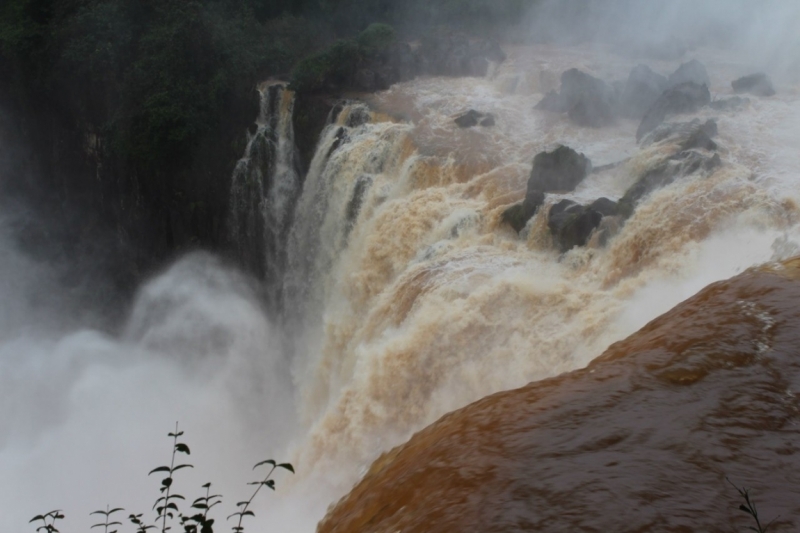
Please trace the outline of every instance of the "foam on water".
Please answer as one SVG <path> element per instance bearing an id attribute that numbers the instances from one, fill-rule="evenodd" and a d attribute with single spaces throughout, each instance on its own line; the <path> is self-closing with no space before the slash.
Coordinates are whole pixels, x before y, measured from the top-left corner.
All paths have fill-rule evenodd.
<path id="1" fill-rule="evenodd" d="M 286 246 L 285 313 L 279 326 L 269 322 L 248 279 L 205 255 L 183 259 L 142 288 L 121 336 L 113 337 L 90 331 L 49 335 L 46 326 L 20 334 L 8 310 L 25 300 L 27 291 L 4 285 L 0 337 L 0 478 L 15 480 L 0 487 L 0 529 L 15 530 L 34 513 L 64 507 L 76 527 L 88 512 L 109 504 L 148 508 L 138 495 L 155 493 L 154 482 L 143 474 L 165 460 L 166 440 L 159 440 L 179 418 L 200 473 L 187 474 L 187 483 L 215 482 L 232 502 L 251 464 L 271 456 L 296 463 L 297 477 L 280 480 L 278 498 L 264 498 L 253 526 L 309 532 L 330 502 L 344 494 L 379 454 L 451 410 L 487 395 L 584 366 L 605 349 L 708 284 L 751 266 L 797 253 L 799 238 L 797 206 L 798 155 L 793 143 L 800 129 L 800 98 L 795 87 L 781 84 L 777 98 L 756 99 L 744 111 L 718 114 L 723 166 L 710 174 L 690 176 L 650 195 L 605 248 L 589 247 L 560 255 L 554 250 L 541 211 L 519 236 L 499 222 L 503 210 L 523 197 L 532 157 L 563 142 L 585 153 L 598 165 L 629 159 L 613 170 L 591 175 L 572 193 L 548 197 L 548 204 L 565 197 L 587 202 L 601 196 L 619 198 L 643 171 L 659 164 L 673 147 L 659 146 L 641 150 L 635 145 L 636 122 L 623 120 L 605 129 L 578 128 L 565 119 L 532 108 L 566 68 L 579 67 L 610 80 L 624 78 L 636 62 L 608 47 L 559 48 L 540 45 L 508 49 L 511 57 L 487 79 L 421 79 L 400 84 L 370 100 L 374 112 L 370 123 L 347 126 L 353 107 L 346 108 L 323 134 L 302 191 Z M 747 68 L 722 52 L 698 48 L 692 53 L 707 63 L 716 95 L 731 93 L 727 82 Z M 470 107 L 496 115 L 497 127 L 458 130 L 452 116 Z M 11 267 L 15 272 L 27 259 L 4 243 Z M 651 65 L 666 75 L 678 61 L 654 61 Z M 287 172 L 289 149 L 279 144 L 282 170 Z"/>

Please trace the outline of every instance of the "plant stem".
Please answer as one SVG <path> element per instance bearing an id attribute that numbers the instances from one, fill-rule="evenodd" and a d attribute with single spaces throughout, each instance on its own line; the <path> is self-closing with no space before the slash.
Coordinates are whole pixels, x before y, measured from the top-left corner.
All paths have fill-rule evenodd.
<path id="1" fill-rule="evenodd" d="M 271 475 L 277 467 L 276 465 L 273 465 L 271 469 L 261 483 L 259 483 L 256 489 L 242 510 L 238 520 L 237 529 L 239 531 L 241 531 L 241 524 L 245 513 L 252 502 L 262 487 L 269 479 Z"/>

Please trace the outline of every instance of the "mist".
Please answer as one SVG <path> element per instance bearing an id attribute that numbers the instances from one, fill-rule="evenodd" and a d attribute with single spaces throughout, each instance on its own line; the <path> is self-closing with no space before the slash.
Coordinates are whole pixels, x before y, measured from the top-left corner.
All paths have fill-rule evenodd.
<path id="1" fill-rule="evenodd" d="M 567 44 L 590 42 L 618 45 L 620 53 L 642 58 L 654 58 L 677 59 L 701 45 L 736 51 L 743 63 L 750 63 L 752 68 L 767 70 L 771 76 L 797 81 L 800 56 L 800 36 L 797 31 L 800 20 L 800 4 L 791 0 L 680 0 L 645 2 L 634 0 L 580 0 L 572 1 L 544 0 L 533 5 L 529 11 L 523 35 L 526 40 Z"/>
<path id="2" fill-rule="evenodd" d="M 196 467 L 175 481 L 187 498 L 201 496 L 200 485 L 210 480 L 227 505 L 248 495 L 252 464 L 268 458 L 284 459 L 295 427 L 292 382 L 287 362 L 281 356 L 280 339 L 255 298 L 252 282 L 206 253 L 186 256 L 142 286 L 117 336 L 94 329 L 65 327 L 87 302 L 72 297 L 49 266 L 27 257 L 10 239 L 6 219 L 0 234 L 0 303 L 0 477 L 7 481 L 0 486 L 0 530 L 16 531 L 35 514 L 63 508 L 67 516 L 63 530 L 88 529 L 90 512 L 110 504 L 136 513 L 149 511 L 160 480 L 146 475 L 150 469 L 169 462 L 170 442 L 166 436 L 178 420 L 193 454 L 187 459 Z"/>
<path id="3" fill-rule="evenodd" d="M 0 531 L 21 531 L 32 516 L 58 508 L 67 514 L 62 531 L 86 530 L 97 521 L 88 514 L 107 505 L 125 508 L 125 513 L 150 513 L 161 480 L 146 473 L 170 460 L 169 433 L 179 421 L 194 467 L 176 475 L 177 489 L 190 500 L 202 495 L 201 485 L 209 481 L 223 498 L 219 522 L 250 494 L 253 464 L 266 459 L 295 462 L 297 475 L 277 474 L 278 492 L 260 495 L 251 524 L 263 530 L 312 531 L 328 505 L 346 490 L 377 455 L 442 414 L 497 389 L 587 364 L 611 343 L 631 333 L 708 284 L 762 262 L 789 257 L 799 251 L 796 223 L 787 230 L 767 215 L 781 211 L 779 200 L 754 208 L 721 231 L 715 225 L 705 241 L 655 252 L 663 262 L 633 281 L 626 301 L 596 304 L 604 310 L 621 308 L 603 334 L 578 343 L 569 360 L 544 360 L 533 373 L 526 350 L 531 340 L 509 326 L 523 370 L 512 370 L 477 357 L 473 368 L 454 357 L 440 372 L 448 375 L 405 420 L 397 438 L 391 408 L 370 418 L 353 438 L 335 416 L 341 398 L 374 391 L 372 363 L 393 353 L 379 345 L 394 335 L 408 342 L 408 389 L 416 392 L 417 357 L 430 343 L 400 318 L 370 345 L 354 343 L 351 375 L 325 373 L 338 365 L 313 352 L 307 360 L 289 360 L 298 343 L 322 353 L 328 331 L 312 331 L 307 338 L 291 339 L 263 300 L 263 283 L 211 252 L 179 253 L 155 271 L 135 279 L 126 270 L 138 253 L 119 230 L 57 198 L 39 181 L 36 150 L 22 145 L 0 108 L 0 480 Z M 608 50 L 624 58 L 625 69 L 654 59 L 673 66 L 695 57 L 705 61 L 715 81 L 720 79 L 706 50 L 723 50 L 737 62 L 725 65 L 725 75 L 766 71 L 787 95 L 800 79 L 800 2 L 789 0 L 574 0 L 533 1 L 524 21 L 501 37 L 504 45 L 542 44 Z M 325 316 L 320 330 L 339 320 L 343 338 L 367 324 L 374 310 L 351 307 L 347 297 L 358 293 L 356 268 L 365 268 L 356 240 L 376 239 L 374 219 L 343 240 L 342 262 L 318 274 L 325 289 L 343 299 L 326 309 L 324 300 L 293 303 Z M 549 284 L 575 288 L 561 277 L 594 251 L 557 261 L 537 250 L 532 255 L 525 242 L 507 241 L 496 247 L 525 266 L 510 268 L 486 259 L 484 287 L 516 291 L 533 298 Z M 800 118 L 772 103 L 768 155 L 753 149 L 761 157 L 753 171 L 774 197 L 799 199 L 795 187 Z M 442 124 L 433 133 L 450 135 L 452 108 L 477 103 L 503 111 L 501 119 L 532 110 L 532 95 L 505 95 L 483 79 L 426 86 L 430 99 L 448 100 L 424 119 Z M 386 281 L 374 294 L 390 301 L 392 286 L 413 261 L 422 266 L 444 241 L 443 257 L 460 236 L 452 229 L 459 219 L 483 209 L 473 197 L 467 206 L 436 222 L 443 236 L 427 235 L 400 251 L 390 250 L 389 239 L 363 245 L 398 270 L 366 278 Z M 429 297 L 430 316 L 416 316 L 420 331 L 435 323 L 434 339 L 467 315 L 451 295 L 474 290 L 468 279 L 455 290 L 418 294 L 420 311 Z M 379 164 L 380 170 L 351 171 L 354 178 L 373 173 L 385 182 L 364 211 L 378 219 L 384 206 L 393 203 L 404 216 L 436 216 L 407 209 L 394 184 L 403 181 Z M 365 127 L 344 142 L 365 144 L 353 153 L 368 160 L 374 138 L 390 148 L 401 142 L 376 130 L 395 128 L 387 122 L 373 131 Z M 622 137 L 618 130 L 602 140 L 595 130 L 575 141 L 605 154 L 631 155 L 610 143 Z M 312 463 L 328 470 L 307 471 L 297 457 L 321 455 L 319 441 L 341 437 L 330 449 L 346 449 Z M 720 122 L 727 142 L 747 138 L 749 122 L 724 116 Z M 465 249 L 486 251 L 498 241 L 469 227 L 462 241 Z M 319 382 L 329 387 L 307 413 L 309 389 Z M 460 193 L 429 208 L 432 213 L 467 201 Z M 729 189 L 751 183 L 741 169 Z M 411 35 L 423 32 L 422 20 L 406 23 Z M 352 452 L 359 460 L 327 468 Z M 386 384 L 397 385 L 401 374 L 387 371 Z M 313 211 L 327 189 L 307 201 Z M 518 130 L 535 137 L 542 133 L 525 127 Z M 314 226 L 303 239 L 324 233 Z M 591 194 L 607 194 L 601 182 Z M 629 184 L 613 183 L 621 195 Z M 535 260 L 549 263 L 536 271 Z M 549 330 L 541 338 L 558 337 Z M 761 136 L 760 123 L 751 131 Z M 395 311 L 388 301 L 386 315 Z"/>

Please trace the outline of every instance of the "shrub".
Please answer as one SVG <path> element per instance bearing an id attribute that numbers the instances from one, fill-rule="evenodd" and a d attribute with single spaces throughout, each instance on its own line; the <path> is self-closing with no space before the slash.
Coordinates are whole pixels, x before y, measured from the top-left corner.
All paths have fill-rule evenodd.
<path id="1" fill-rule="evenodd" d="M 211 494 L 211 482 L 202 485 L 206 495 L 196 498 L 190 506 L 186 507 L 187 499 L 174 490 L 175 473 L 186 468 L 194 468 L 192 464 L 185 463 L 175 464 L 179 454 L 190 455 L 191 451 L 188 445 L 178 440 L 185 432 L 179 431 L 177 422 L 175 431 L 168 434 L 172 441 L 172 450 L 170 464 L 156 467 L 148 475 L 162 473 L 165 477 L 160 481 L 159 496 L 152 507 L 157 517 L 149 524 L 143 513 L 129 515 L 128 520 L 135 526 L 137 533 L 147 533 L 150 529 L 165 533 L 173 529 L 171 524 L 178 521 L 184 533 L 213 533 L 215 520 L 209 517 L 209 510 L 222 503 L 222 495 Z M 243 519 L 256 514 L 249 508 L 263 486 L 275 491 L 275 481 L 272 476 L 278 468 L 294 473 L 294 467 L 289 463 L 278 463 L 272 459 L 258 462 L 253 469 L 264 466 L 268 467 L 267 473 L 261 478 L 247 484 L 256 487 L 249 498 L 236 504 L 237 510 L 228 516 L 228 521 L 232 518 L 236 520 L 236 525 L 231 528 L 234 533 L 244 533 Z M 60 533 L 55 524 L 66 517 L 61 510 L 54 510 L 44 514 L 38 515 L 32 518 L 29 523 L 38 522 L 36 532 L 43 531 L 47 533 Z M 121 508 L 110 509 L 108 505 L 105 510 L 93 511 L 90 515 L 101 515 L 105 520 L 91 527 L 104 527 L 104 533 L 116 533 L 116 531 L 109 532 L 108 528 L 123 524 L 112 520 L 112 515 L 125 509 Z M 182 505 L 186 511 L 181 510 Z"/>
<path id="2" fill-rule="evenodd" d="M 386 51 L 396 40 L 396 34 L 394 28 L 390 25 L 379 23 L 373 23 L 368 27 L 358 36 L 357 41 L 360 49 L 363 54 L 372 56 L 380 54 Z"/>
<path id="3" fill-rule="evenodd" d="M 299 62 L 292 71 L 290 88 L 301 93 L 317 92 L 331 86 L 339 86 L 348 84 L 352 78 L 360 59 L 359 47 L 353 40 L 338 40 L 325 50 L 308 57 Z"/>

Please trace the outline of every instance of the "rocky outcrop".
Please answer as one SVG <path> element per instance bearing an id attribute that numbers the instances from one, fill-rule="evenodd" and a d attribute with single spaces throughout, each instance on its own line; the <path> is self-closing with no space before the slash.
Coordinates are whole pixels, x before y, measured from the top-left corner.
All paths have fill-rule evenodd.
<path id="1" fill-rule="evenodd" d="M 351 492 L 330 509 L 317 528 L 318 533 L 401 531 L 405 533 L 514 531 L 523 532 L 721 531 L 735 529 L 737 495 L 722 479 L 728 471 L 747 479 L 769 471 L 769 479 L 760 481 L 757 495 L 769 518 L 782 514 L 794 519 L 795 500 L 786 487 L 795 487 L 800 458 L 787 440 L 787 421 L 796 419 L 796 401 L 786 400 L 786 385 L 800 382 L 800 368 L 797 363 L 797 318 L 800 314 L 800 271 L 796 260 L 765 268 L 751 269 L 729 281 L 716 282 L 626 339 L 616 343 L 585 368 L 486 397 L 447 415 L 375 461 Z M 768 324 L 769 356 L 763 356 L 764 322 L 752 316 L 757 312 L 772 319 Z"/>
<path id="2" fill-rule="evenodd" d="M 542 152 L 536 155 L 534 159 L 531 174 L 527 183 L 526 196 L 524 201 L 509 208 L 502 214 L 502 221 L 508 224 L 518 232 L 523 229 L 529 220 L 533 217 L 544 202 L 546 192 L 553 192 L 572 191 L 592 171 L 591 161 L 584 155 L 566 146 L 561 146 L 550 152 Z"/>
<path id="3" fill-rule="evenodd" d="M 618 103 L 620 116 L 640 120 L 656 101 L 668 86 L 667 78 L 654 72 L 647 65 L 638 65 L 631 72 L 624 86 Z"/>
<path id="4" fill-rule="evenodd" d="M 544 192 L 534 190 L 526 192 L 526 197 L 523 202 L 514 205 L 504 211 L 501 218 L 502 222 L 508 224 L 517 232 L 521 231 L 526 225 L 529 220 L 538 212 L 539 208 L 543 205 L 545 197 Z"/>
<path id="5" fill-rule="evenodd" d="M 617 219 L 617 203 L 607 198 L 600 198 L 588 205 L 581 205 L 574 201 L 565 199 L 553 205 L 548 212 L 548 226 L 557 249 L 563 253 L 573 248 L 586 246 L 597 232 L 602 228 L 604 221 L 608 218 Z M 604 246 L 615 224 L 605 224 L 604 234 L 597 244 Z"/>
<path id="6" fill-rule="evenodd" d="M 573 201 L 565 199 L 552 206 L 548 214 L 548 227 L 553 237 L 555 245 L 560 252 L 566 252 L 575 247 L 585 246 L 593 232 L 600 224 L 604 215 L 588 206 L 580 205 Z"/>
<path id="7" fill-rule="evenodd" d="M 766 97 L 775 95 L 776 92 L 770 79 L 765 73 L 758 73 L 746 76 L 732 81 L 732 87 L 735 93 L 748 93 L 753 95 Z"/>
<path id="8" fill-rule="evenodd" d="M 581 126 L 600 127 L 613 122 L 616 97 L 614 89 L 604 81 L 574 68 L 564 72 L 561 77 L 560 93 L 550 92 L 535 108 L 555 112 L 566 112 L 572 121 Z"/>
<path id="9" fill-rule="evenodd" d="M 569 118 L 575 123 L 581 126 L 600 127 L 613 123 L 617 96 L 615 90 L 603 80 L 594 77 L 577 69 L 573 68 L 562 73 L 561 79 L 560 92 L 551 91 L 536 105 L 534 109 L 559 113 L 568 113 Z"/>
<path id="10" fill-rule="evenodd" d="M 668 79 L 668 87 L 674 87 L 684 83 L 690 82 L 699 85 L 704 85 L 709 86 L 710 82 L 706 67 L 699 61 L 694 59 L 686 63 L 681 64 L 676 71 L 671 74 Z"/>
<path id="11" fill-rule="evenodd" d="M 470 128 L 479 125 L 483 127 L 495 126 L 495 119 L 493 115 L 489 113 L 484 113 L 471 109 L 454 118 L 454 121 L 459 128 Z"/>
<path id="12" fill-rule="evenodd" d="M 552 90 L 545 94 L 545 95 L 541 101 L 534 106 L 534 109 L 557 113 L 561 113 L 566 111 L 565 107 L 557 91 Z"/>
<path id="13" fill-rule="evenodd" d="M 694 82 L 685 82 L 666 90 L 651 107 L 642 119 L 637 131 L 636 138 L 638 142 L 647 134 L 660 125 L 669 115 L 693 112 L 710 103 L 711 97 L 707 86 L 698 84 Z"/>
<path id="14" fill-rule="evenodd" d="M 711 118 L 702 123 L 699 119 L 695 119 L 690 122 L 668 123 L 663 123 L 645 137 L 641 142 L 641 146 L 645 147 L 671 138 L 679 147 L 679 151 L 694 149 L 716 150 L 718 145 L 711 139 L 716 136 L 718 132 L 717 122 Z"/>
<path id="15" fill-rule="evenodd" d="M 571 191 L 591 172 L 592 167 L 591 162 L 585 155 L 565 146 L 560 146 L 551 152 L 541 152 L 535 156 L 530 177 L 527 184 L 527 191 L 540 191 L 544 192 Z"/>
<path id="16" fill-rule="evenodd" d="M 709 155 L 693 150 L 686 150 L 671 156 L 659 165 L 645 173 L 635 184 L 628 189 L 618 203 L 618 212 L 624 218 L 630 217 L 633 213 L 637 204 L 645 197 L 655 190 L 666 186 L 681 178 L 697 172 L 709 172 L 721 165 L 721 160 L 719 154 Z"/>

